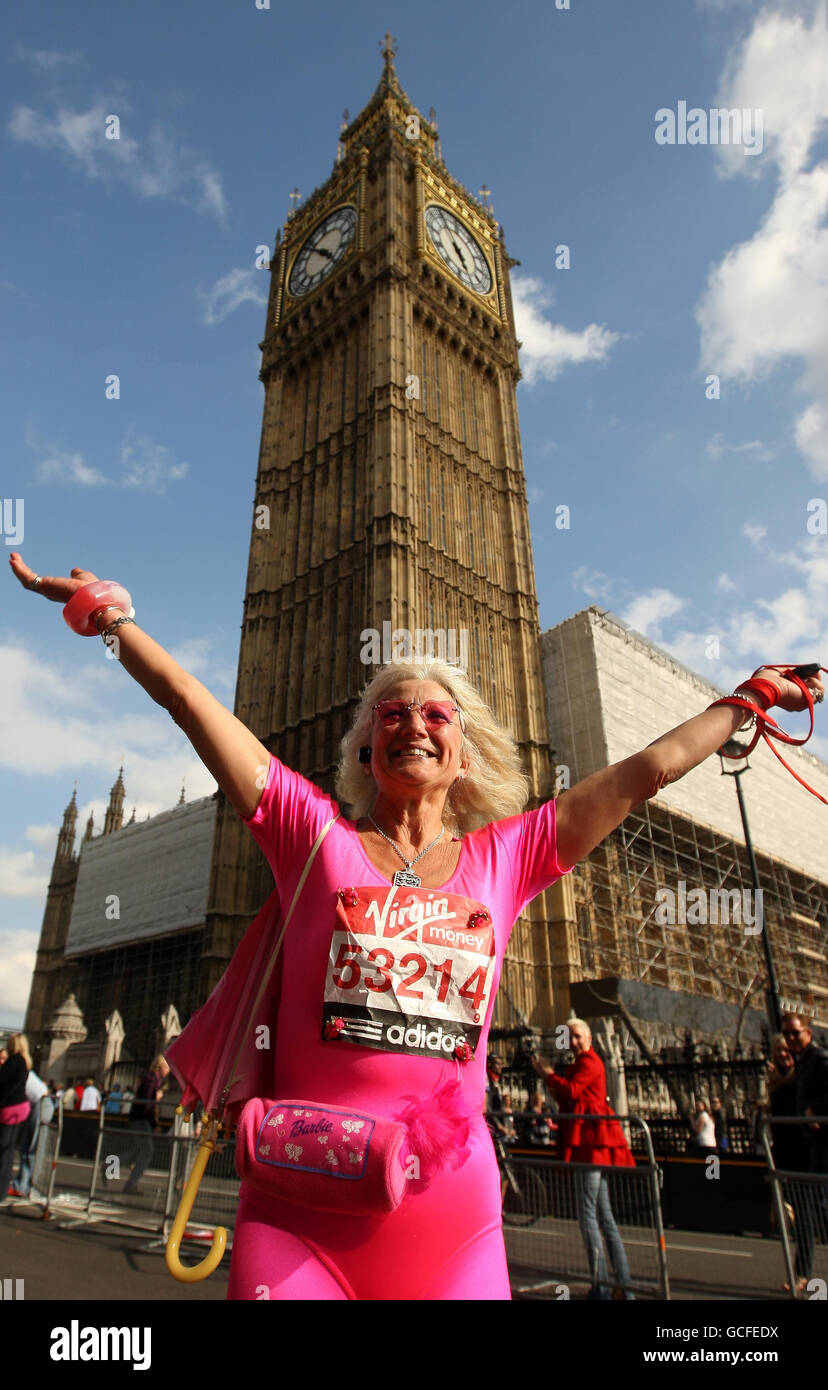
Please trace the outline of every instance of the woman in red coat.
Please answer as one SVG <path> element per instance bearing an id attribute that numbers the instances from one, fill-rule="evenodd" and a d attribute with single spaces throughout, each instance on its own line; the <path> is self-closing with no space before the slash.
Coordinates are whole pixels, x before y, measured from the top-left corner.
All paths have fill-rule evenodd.
<path id="1" fill-rule="evenodd" d="M 623 1288 L 625 1299 L 633 1299 L 626 1253 L 613 1216 L 606 1176 L 601 1167 L 629 1167 L 635 1164 L 620 1124 L 608 1108 L 604 1064 L 591 1047 L 591 1030 L 583 1020 L 571 1019 L 568 1023 L 571 1050 L 576 1060 L 567 1069 L 565 1077 L 558 1076 L 537 1058 L 533 1058 L 534 1069 L 541 1075 L 564 1113 L 572 1113 L 576 1118 L 559 1122 L 560 1156 L 564 1161 L 594 1166 L 593 1171 L 582 1169 L 578 1174 L 581 1193 L 579 1222 L 587 1254 L 592 1282 L 591 1298 L 610 1299 L 610 1284 L 604 1247 L 605 1243 L 617 1285 Z M 590 1114 L 608 1117 L 582 1120 L 576 1117 Z"/>

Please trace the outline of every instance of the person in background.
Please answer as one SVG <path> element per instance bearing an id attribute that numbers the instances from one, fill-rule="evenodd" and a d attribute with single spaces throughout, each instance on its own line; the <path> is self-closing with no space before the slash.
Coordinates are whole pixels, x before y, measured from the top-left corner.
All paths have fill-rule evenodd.
<path id="1" fill-rule="evenodd" d="M 692 1119 L 693 1137 L 691 1141 L 691 1147 L 695 1150 L 716 1152 L 716 1134 L 714 1120 L 706 1105 L 701 1099 L 696 1102 L 696 1113 Z"/>
<path id="2" fill-rule="evenodd" d="M 88 1078 L 83 1089 L 79 1107 L 82 1112 L 100 1111 L 102 1096 L 95 1083 L 94 1078 Z"/>
<path id="3" fill-rule="evenodd" d="M 121 1088 L 119 1083 L 115 1083 L 109 1093 L 104 1104 L 104 1113 L 111 1115 L 120 1115 L 122 1110 L 122 1095 Z"/>
<path id="4" fill-rule="evenodd" d="M 130 1112 L 128 1128 L 136 1132 L 135 1149 L 136 1157 L 129 1177 L 122 1192 L 132 1194 L 139 1193 L 138 1182 L 151 1160 L 153 1151 L 152 1133 L 158 1128 L 158 1114 L 157 1103 L 162 1099 L 165 1080 L 171 1069 L 163 1056 L 158 1054 L 139 1083 Z"/>
<path id="5" fill-rule="evenodd" d="M 31 1059 L 25 1034 L 13 1032 L 8 1039 L 8 1058 L 0 1069 L 0 1205 L 7 1205 L 10 1199 L 9 1188 L 13 1165 L 15 1148 L 31 1109 L 30 1104 L 26 1097 L 26 1084 L 31 1065 Z"/>
<path id="6" fill-rule="evenodd" d="M 485 1121 L 491 1135 L 500 1167 L 501 1153 L 499 1146 L 505 1142 L 507 1131 L 504 1121 L 505 1112 L 499 1083 L 503 1068 L 503 1059 L 493 1052 L 487 1055 L 487 1082 L 485 1090 L 485 1098 L 484 1111 Z M 504 1200 L 508 1179 L 501 1169 L 501 1201 Z"/>
<path id="7" fill-rule="evenodd" d="M 511 1096 L 507 1093 L 503 1098 L 503 1113 L 501 1119 L 506 1131 L 503 1136 L 503 1142 L 510 1145 L 517 1142 L 517 1137 L 512 1106 Z"/>
<path id="8" fill-rule="evenodd" d="M 82 1088 L 82 1082 L 73 1083 L 69 1081 L 63 1093 L 63 1107 L 64 1111 L 73 1111 L 78 1107 Z"/>
<path id="9" fill-rule="evenodd" d="M 32 1175 L 39 1131 L 42 1119 L 41 1112 L 41 1103 L 48 1094 L 48 1086 L 31 1068 L 26 1081 L 26 1097 L 30 1105 L 30 1114 L 23 1123 L 17 1141 L 20 1152 L 20 1161 L 17 1177 L 8 1189 L 9 1195 L 27 1198 L 32 1184 Z"/>
<path id="10" fill-rule="evenodd" d="M 4 1064 L 8 1058 L 8 1052 L 6 1048 L 2 1048 L 0 1051 L 0 1067 Z"/>
<path id="11" fill-rule="evenodd" d="M 560 1160 L 581 1165 L 577 1176 L 580 1187 L 580 1226 L 588 1259 L 592 1283 L 589 1298 L 608 1301 L 612 1296 L 604 1246 L 607 1251 L 617 1286 L 625 1300 L 634 1300 L 627 1257 L 612 1211 L 605 1167 L 635 1167 L 635 1161 L 606 1096 L 606 1079 L 604 1063 L 592 1047 L 591 1029 L 583 1019 L 568 1019 L 570 1047 L 575 1059 L 563 1077 L 557 1075 L 535 1054 L 532 1059 L 533 1068 L 545 1081 L 563 1113 L 569 1112 L 576 1118 L 559 1121 Z M 582 1114 L 600 1118 L 581 1119 Z"/>
<path id="12" fill-rule="evenodd" d="M 828 1117 L 828 1051 L 816 1045 L 807 1019 L 788 1013 L 782 1018 L 782 1033 L 794 1060 L 794 1084 L 796 1115 Z M 828 1185 L 823 1182 L 794 1184 L 799 1199 L 793 1203 L 796 1214 L 797 1236 L 796 1293 L 804 1293 L 811 1279 L 815 1241 L 828 1239 Z M 828 1176 L 828 1124 L 810 1123 L 803 1127 L 805 1170 L 809 1175 Z"/>
<path id="13" fill-rule="evenodd" d="M 716 1148 L 721 1152 L 726 1152 L 729 1148 L 729 1140 L 727 1126 L 727 1115 L 720 1097 L 714 1097 L 711 1102 L 711 1108 L 714 1125 L 714 1131 Z"/>
<path id="14" fill-rule="evenodd" d="M 533 1096 L 529 1114 L 529 1121 L 527 1127 L 529 1144 L 538 1147 L 551 1147 L 553 1143 L 555 1128 L 551 1119 L 545 1110 L 544 1101 L 541 1093 L 536 1092 Z"/>

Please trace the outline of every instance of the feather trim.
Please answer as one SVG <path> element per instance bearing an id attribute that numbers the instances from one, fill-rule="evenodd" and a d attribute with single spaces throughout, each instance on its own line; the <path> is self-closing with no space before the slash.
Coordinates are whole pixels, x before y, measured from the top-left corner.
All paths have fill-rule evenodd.
<path id="1" fill-rule="evenodd" d="M 430 1096 L 423 1100 L 413 1096 L 407 1108 L 393 1117 L 406 1126 L 408 1130 L 408 1141 L 405 1147 L 406 1154 L 417 1158 L 419 1166 L 418 1176 L 421 1182 L 428 1183 L 444 1168 L 457 1169 L 467 1160 L 470 1151 L 469 1140 L 471 1121 L 462 1087 L 457 1080 L 451 1080 L 435 1087 Z"/>

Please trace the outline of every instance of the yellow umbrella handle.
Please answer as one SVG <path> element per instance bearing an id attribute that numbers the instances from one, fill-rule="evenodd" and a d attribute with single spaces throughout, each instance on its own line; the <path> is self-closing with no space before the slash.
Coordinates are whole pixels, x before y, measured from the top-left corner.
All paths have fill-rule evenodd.
<path id="1" fill-rule="evenodd" d="M 180 1202 L 166 1246 L 166 1266 L 175 1279 L 186 1283 L 197 1282 L 209 1277 L 221 1262 L 226 1246 L 227 1233 L 226 1228 L 219 1226 L 215 1228 L 210 1250 L 197 1265 L 189 1267 L 182 1264 L 180 1258 L 180 1246 L 209 1157 L 215 1149 L 221 1125 L 216 1116 L 211 1116 L 202 1133 L 196 1158 Z"/>

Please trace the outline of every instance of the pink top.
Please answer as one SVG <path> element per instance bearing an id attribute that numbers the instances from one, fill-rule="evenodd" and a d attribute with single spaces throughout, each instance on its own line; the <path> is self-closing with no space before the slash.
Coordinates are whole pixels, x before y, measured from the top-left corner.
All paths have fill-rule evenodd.
<path id="1" fill-rule="evenodd" d="M 284 939 L 272 1097 L 292 1096 L 365 1108 L 390 1117 L 400 1109 L 400 1100 L 429 1097 L 436 1085 L 458 1076 L 473 1115 L 483 1112 L 487 1039 L 503 960 L 514 921 L 526 904 L 570 869 L 559 866 L 556 848 L 556 805 L 551 799 L 538 809 L 491 824 L 464 837 L 456 871 L 441 888 L 394 888 L 367 857 L 354 823 L 341 816 L 321 844 Z M 271 756 L 265 789 L 255 814 L 245 822 L 273 868 L 283 911 L 287 908 L 317 833 L 340 808 L 313 784 Z M 465 1042 L 474 1051 L 471 1061 L 457 1062 L 454 1050 Z"/>

